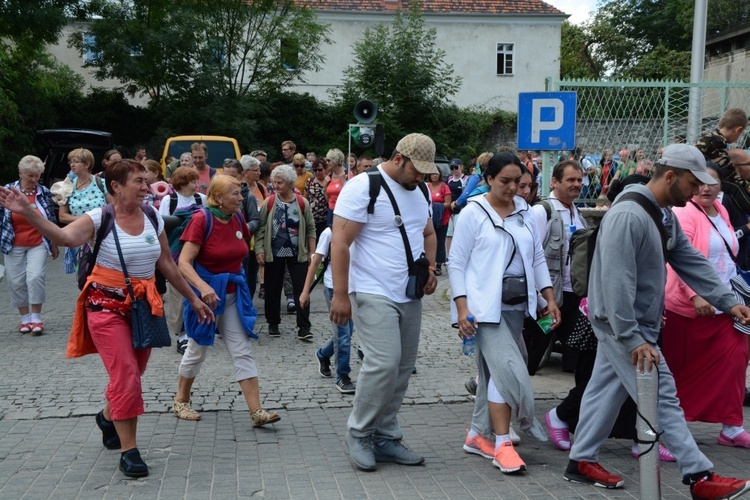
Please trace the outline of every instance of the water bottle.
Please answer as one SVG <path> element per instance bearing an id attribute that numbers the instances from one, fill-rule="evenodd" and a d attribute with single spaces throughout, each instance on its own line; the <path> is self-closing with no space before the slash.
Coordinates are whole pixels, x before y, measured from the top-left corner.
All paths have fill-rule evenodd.
<path id="1" fill-rule="evenodd" d="M 462 351 L 464 355 L 471 356 L 475 355 L 476 345 L 476 337 L 477 336 L 473 335 L 469 337 L 462 337 Z M 475 317 L 473 315 L 469 315 L 467 319 L 473 326 Z"/>

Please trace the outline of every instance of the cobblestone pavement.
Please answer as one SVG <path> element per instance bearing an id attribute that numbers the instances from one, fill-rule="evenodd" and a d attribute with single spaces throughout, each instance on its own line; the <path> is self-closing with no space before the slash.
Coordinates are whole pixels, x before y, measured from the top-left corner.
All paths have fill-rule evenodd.
<path id="1" fill-rule="evenodd" d="M 314 344 L 297 341 L 293 315 L 283 315 L 280 339 L 269 339 L 259 300 L 258 340 L 254 345 L 264 408 L 279 410 L 283 420 L 267 429 L 252 429 L 248 410 L 234 378 L 230 360 L 219 340 L 194 385 L 193 402 L 204 418 L 198 423 L 178 420 L 169 411 L 176 387 L 179 356 L 173 348 L 154 350 L 143 383 L 147 414 L 139 420 L 138 441 L 152 474 L 146 479 L 128 480 L 117 470 L 118 452 L 104 450 L 92 416 L 101 409 L 107 376 L 97 355 L 71 360 L 63 357 L 77 291 L 74 278 L 63 274 L 61 260 L 49 262 L 47 296 L 44 311 L 47 333 L 39 338 L 17 333 L 18 313 L 10 308 L 6 283 L 0 283 L 0 318 L 4 343 L 0 389 L 0 498 L 231 498 L 255 496 L 273 498 L 630 498 L 639 496 L 638 462 L 630 456 L 630 442 L 610 440 L 603 447 L 601 461 L 612 471 L 626 478 L 624 490 L 605 490 L 569 483 L 561 478 L 568 456 L 548 443 L 523 442 L 518 450 L 530 468 L 525 475 L 502 475 L 490 462 L 461 450 L 472 408 L 463 384 L 474 371 L 473 359 L 462 355 L 455 330 L 448 326 L 447 276 L 441 277 L 437 294 L 425 300 L 422 342 L 417 364 L 400 417 L 407 444 L 426 456 L 426 465 L 418 467 L 383 465 L 374 474 L 355 471 L 350 465 L 343 440 L 351 399 L 335 390 L 333 380 L 319 377 L 313 351 L 330 333 L 321 292 L 314 292 L 312 313 Z M 690 424 L 699 445 L 724 475 L 750 475 L 749 451 L 717 446 L 718 425 Z M 561 372 L 559 358 L 554 357 L 533 379 L 539 420 L 573 384 L 572 376 Z M 675 463 L 661 466 L 663 498 L 689 498 Z M 360 363 L 352 356 L 352 377 L 355 381 Z"/>

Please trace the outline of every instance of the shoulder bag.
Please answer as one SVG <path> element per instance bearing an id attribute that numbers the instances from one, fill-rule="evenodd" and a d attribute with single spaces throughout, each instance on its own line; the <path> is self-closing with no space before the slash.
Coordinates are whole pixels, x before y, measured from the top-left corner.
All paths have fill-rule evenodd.
<path id="1" fill-rule="evenodd" d="M 131 315 L 132 327 L 132 339 L 134 349 L 143 349 L 165 347 L 171 346 L 171 338 L 169 333 L 165 316 L 156 316 L 151 313 L 151 307 L 147 300 L 142 298 L 136 299 L 124 260 L 116 228 L 113 232 L 119 258 L 125 280 L 132 303 Z"/>

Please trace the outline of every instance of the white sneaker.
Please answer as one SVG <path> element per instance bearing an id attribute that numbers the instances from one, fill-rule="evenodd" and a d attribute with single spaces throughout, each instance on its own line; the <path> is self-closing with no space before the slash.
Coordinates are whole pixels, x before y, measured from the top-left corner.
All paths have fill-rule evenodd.
<path id="1" fill-rule="evenodd" d="M 516 446 L 520 444 L 521 440 L 520 436 L 515 432 L 512 426 L 511 426 L 509 430 L 510 440 L 513 445 Z"/>

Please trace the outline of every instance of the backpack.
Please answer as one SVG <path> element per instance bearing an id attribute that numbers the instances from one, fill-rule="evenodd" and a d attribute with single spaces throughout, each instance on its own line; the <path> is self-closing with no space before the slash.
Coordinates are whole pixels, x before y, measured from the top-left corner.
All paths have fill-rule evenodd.
<path id="1" fill-rule="evenodd" d="M 169 195 L 170 200 L 169 215 L 173 215 L 177 207 L 178 200 L 178 196 L 176 192 L 174 192 Z M 193 194 L 194 200 L 194 204 L 200 206 L 203 204 L 201 198 L 197 192 Z"/>
<path id="2" fill-rule="evenodd" d="M 382 179 L 382 175 L 376 165 L 366 170 L 369 180 L 369 203 L 367 209 L 367 214 L 373 214 L 375 205 L 381 189 Z M 425 183 L 421 181 L 418 185 L 429 205 L 431 204 L 431 197 L 428 189 Z"/>
<path id="3" fill-rule="evenodd" d="M 600 225 L 595 228 L 588 228 L 575 231 L 571 237 L 569 249 L 570 273 L 573 291 L 580 297 L 588 297 L 589 279 L 589 273 L 597 241 Z M 642 194 L 634 192 L 628 192 L 623 194 L 617 199 L 616 203 L 623 201 L 630 200 L 635 202 L 642 207 L 655 223 L 661 236 L 663 255 L 666 261 L 668 255 L 667 246 L 668 236 L 661 219 L 662 215 L 648 198 Z"/>
<path id="4" fill-rule="evenodd" d="M 95 243 L 92 249 L 88 241 L 79 248 L 78 255 L 78 267 L 76 275 L 79 290 L 83 290 L 84 286 L 96 263 L 96 259 L 103 239 L 111 232 L 114 226 L 115 220 L 114 207 L 110 204 L 106 204 L 102 209 L 102 217 L 100 227 L 96 234 Z M 155 231 L 158 233 L 158 217 L 153 206 L 147 205 L 142 205 L 141 208 L 146 215 L 153 226 Z"/>
<path id="5" fill-rule="evenodd" d="M 268 195 L 266 203 L 267 210 L 270 212 L 270 207 L 272 207 L 275 202 L 275 197 L 276 197 L 275 193 Z M 300 194 L 296 194 L 297 202 L 300 208 L 301 212 L 304 212 L 305 208 L 305 200 Z"/>
<path id="6" fill-rule="evenodd" d="M 196 212 L 201 211 L 204 215 L 206 221 L 206 225 L 202 241 L 204 245 L 213 230 L 214 222 L 213 216 L 209 209 L 200 205 L 191 205 L 172 214 L 172 216 L 182 219 L 181 223 L 171 231 L 168 236 L 168 242 L 171 255 L 175 263 L 179 263 L 179 257 L 184 244 L 180 239 L 182 234 Z M 233 213 L 233 219 L 239 219 L 240 223 L 244 225 L 244 221 L 240 212 Z"/>

